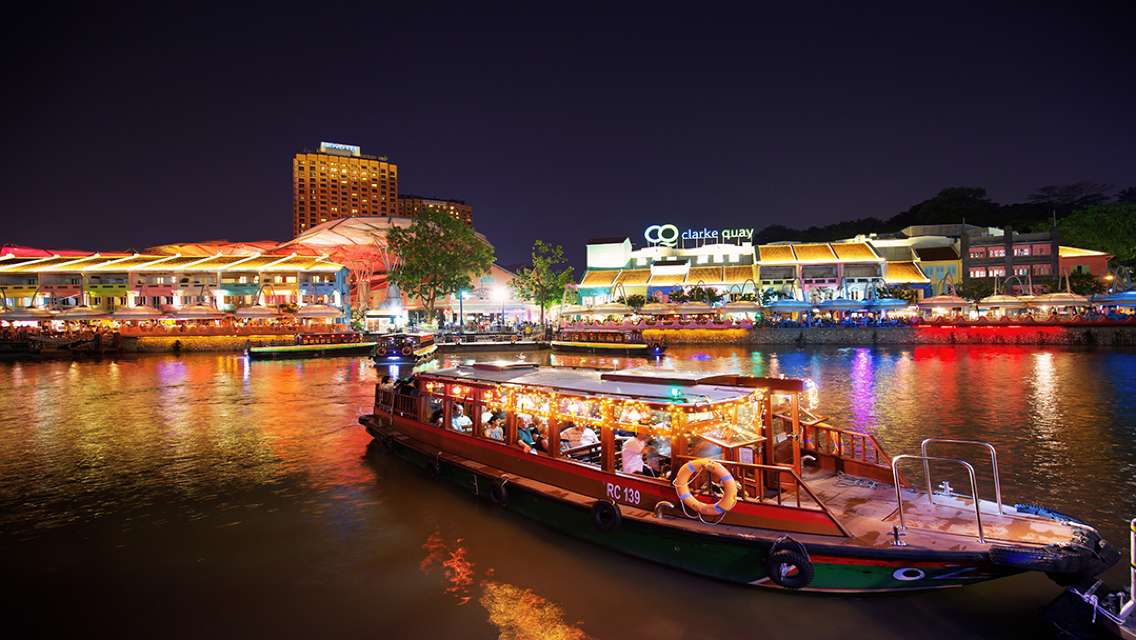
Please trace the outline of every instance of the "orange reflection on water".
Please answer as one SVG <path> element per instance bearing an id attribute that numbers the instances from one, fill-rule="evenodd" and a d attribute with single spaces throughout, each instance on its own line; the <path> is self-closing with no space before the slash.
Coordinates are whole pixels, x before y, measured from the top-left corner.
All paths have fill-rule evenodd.
<path id="1" fill-rule="evenodd" d="M 476 564 L 468 558 L 468 550 L 462 538 L 458 538 L 450 545 L 436 529 L 427 538 L 421 547 L 426 554 L 418 567 L 428 575 L 436 564 L 442 567 L 446 583 L 445 592 L 455 598 L 460 607 L 471 602 L 470 590 L 480 587 L 481 594 L 477 601 L 487 611 L 489 622 L 498 628 L 501 640 L 582 640 L 591 637 L 576 624 L 568 623 L 562 607 L 531 590 L 494 579 L 492 569 L 486 569 L 484 578 L 477 578 Z"/>

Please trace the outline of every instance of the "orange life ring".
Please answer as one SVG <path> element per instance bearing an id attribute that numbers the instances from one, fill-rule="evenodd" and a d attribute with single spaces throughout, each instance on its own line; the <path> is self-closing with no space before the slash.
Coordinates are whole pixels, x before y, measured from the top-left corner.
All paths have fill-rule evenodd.
<path id="1" fill-rule="evenodd" d="M 386 346 L 379 346 L 377 349 L 377 354 L 380 356 L 385 356 L 388 354 L 388 350 Z"/>
<path id="2" fill-rule="evenodd" d="M 517 343 L 519 339 L 518 336 L 514 335 L 512 336 L 511 337 L 511 342 L 513 343 Z"/>
<path id="3" fill-rule="evenodd" d="M 701 515 L 709 516 L 722 515 L 728 512 L 736 505 L 738 488 L 736 481 L 725 467 L 717 461 L 709 458 L 699 458 L 682 465 L 678 471 L 674 483 L 677 497 L 685 507 Z M 708 470 L 715 480 L 722 486 L 723 492 L 722 498 L 716 504 L 707 504 L 697 499 L 690 490 L 689 483 L 704 469 Z"/>
<path id="4" fill-rule="evenodd" d="M 412 355 L 413 351 L 410 346 L 405 346 L 403 347 L 402 347 L 400 352 L 404 356 L 408 356 Z"/>

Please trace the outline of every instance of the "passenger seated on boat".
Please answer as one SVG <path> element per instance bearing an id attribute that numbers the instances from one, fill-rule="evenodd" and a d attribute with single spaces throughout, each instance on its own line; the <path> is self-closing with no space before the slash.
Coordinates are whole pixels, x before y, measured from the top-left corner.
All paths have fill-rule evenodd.
<path id="1" fill-rule="evenodd" d="M 560 442 L 562 451 L 579 448 L 587 445 L 598 444 L 599 440 L 594 431 L 582 425 L 577 425 L 569 420 L 560 433 Z"/>
<path id="2" fill-rule="evenodd" d="M 464 406 L 459 403 L 454 403 L 451 410 L 451 425 L 454 430 L 464 433 L 470 433 L 472 430 L 472 421 L 465 413 Z"/>
<path id="3" fill-rule="evenodd" d="M 429 423 L 435 426 L 440 427 L 442 426 L 443 418 L 443 411 L 440 407 L 435 409 L 434 409 L 429 418 Z"/>
<path id="4" fill-rule="evenodd" d="M 504 415 L 499 413 L 488 414 L 489 418 L 483 429 L 483 436 L 487 438 L 499 441 L 504 441 L 504 431 L 503 427 L 504 419 Z"/>
<path id="5" fill-rule="evenodd" d="M 646 432 L 641 432 L 625 441 L 620 452 L 622 464 L 622 472 L 628 474 L 642 474 L 644 471 L 644 453 L 648 446 L 652 436 Z"/>
<path id="6" fill-rule="evenodd" d="M 390 375 L 384 375 L 379 385 L 382 390 L 387 391 L 393 390 L 395 387 L 395 383 Z"/>

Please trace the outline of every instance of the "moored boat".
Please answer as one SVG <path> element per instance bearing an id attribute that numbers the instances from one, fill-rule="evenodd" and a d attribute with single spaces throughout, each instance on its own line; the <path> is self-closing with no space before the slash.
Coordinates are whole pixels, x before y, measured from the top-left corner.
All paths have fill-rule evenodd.
<path id="1" fill-rule="evenodd" d="M 400 456 L 501 505 L 557 529 L 625 553 L 719 579 L 761 586 L 831 592 L 882 592 L 955 587 L 1027 571 L 1043 571 L 1062 584 L 1093 578 L 1119 557 L 1092 527 L 1043 508 L 1003 504 L 997 479 L 993 501 L 979 498 L 972 464 L 931 454 L 943 445 L 977 447 L 998 478 L 996 454 L 990 444 L 929 438 L 919 455 L 888 456 L 872 435 L 835 427 L 801 407 L 804 380 L 726 375 L 692 375 L 655 370 L 599 371 L 551 368 L 519 363 L 486 363 L 419 373 L 410 384 L 377 388 L 374 413 L 359 419 L 370 434 Z M 925 465 L 956 465 L 970 478 L 970 495 L 934 490 L 929 472 L 918 487 L 903 476 Z"/>
<path id="2" fill-rule="evenodd" d="M 297 335 L 293 345 L 252 346 L 246 350 L 250 359 L 282 359 L 370 355 L 376 347 L 376 342 L 364 340 L 361 335 L 353 332 L 335 333 L 305 334 Z"/>
<path id="3" fill-rule="evenodd" d="M 393 333 L 376 336 L 377 346 L 374 353 L 375 364 L 384 364 L 414 362 L 420 362 L 432 358 L 437 350 L 433 334 L 408 332 L 406 333 Z"/>
<path id="4" fill-rule="evenodd" d="M 661 356 L 667 347 L 663 342 L 645 342 L 641 331 L 635 329 L 595 328 L 578 329 L 574 328 L 562 328 L 557 330 L 550 344 L 554 351 L 569 352 L 597 353 L 651 357 Z"/>

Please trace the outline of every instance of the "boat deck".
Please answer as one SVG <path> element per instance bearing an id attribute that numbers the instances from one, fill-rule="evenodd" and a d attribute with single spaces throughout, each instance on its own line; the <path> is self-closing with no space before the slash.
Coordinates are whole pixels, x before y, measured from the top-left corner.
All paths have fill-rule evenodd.
<path id="1" fill-rule="evenodd" d="M 852 476 L 813 472 L 804 474 L 807 484 L 853 535 L 864 540 L 876 540 L 885 544 L 892 544 L 891 528 L 899 523 L 894 486 Z M 977 542 L 978 530 L 973 500 L 967 497 L 936 495 L 934 504 L 929 503 L 926 492 L 903 489 L 904 516 L 908 532 L 904 541 L 922 540 L 929 535 L 948 536 L 961 542 L 969 540 Z M 983 499 L 980 503 L 984 535 L 987 540 L 1041 545 L 1067 543 L 1075 537 L 1075 526 L 1041 518 L 1019 515 L 999 514 L 995 503 Z"/>

